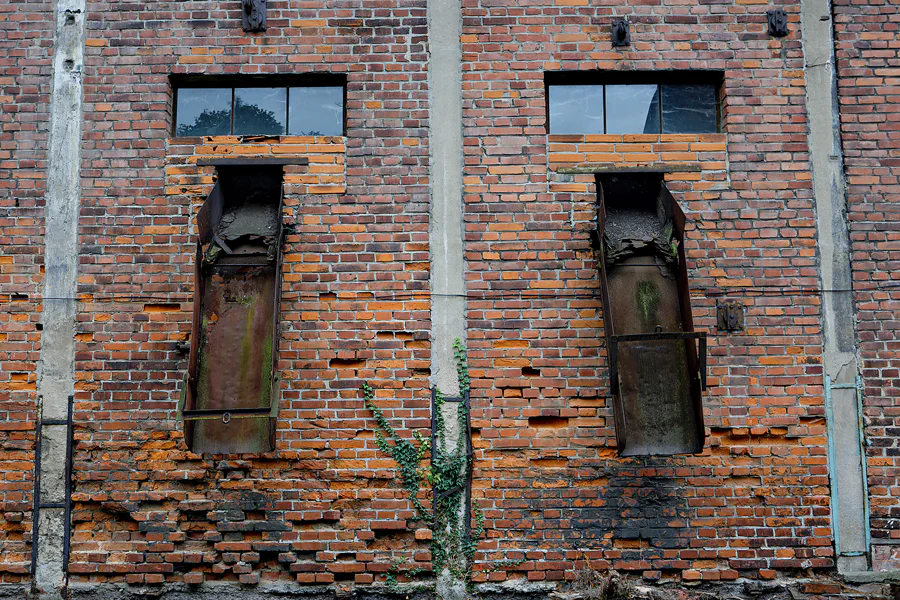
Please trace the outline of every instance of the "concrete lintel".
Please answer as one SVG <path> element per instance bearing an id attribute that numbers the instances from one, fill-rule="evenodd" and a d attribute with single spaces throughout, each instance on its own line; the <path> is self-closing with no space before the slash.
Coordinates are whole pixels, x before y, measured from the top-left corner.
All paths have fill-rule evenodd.
<path id="1" fill-rule="evenodd" d="M 286 166 L 291 165 L 306 166 L 310 163 L 308 157 L 292 157 L 290 158 L 202 158 L 197 161 L 197 166 Z"/>
<path id="2" fill-rule="evenodd" d="M 659 173 L 682 172 L 700 172 L 704 169 L 700 163 L 656 163 L 640 165 L 626 165 L 613 163 L 586 164 L 573 167 L 560 167 L 551 170 L 561 174 L 580 174 L 603 173 Z"/>

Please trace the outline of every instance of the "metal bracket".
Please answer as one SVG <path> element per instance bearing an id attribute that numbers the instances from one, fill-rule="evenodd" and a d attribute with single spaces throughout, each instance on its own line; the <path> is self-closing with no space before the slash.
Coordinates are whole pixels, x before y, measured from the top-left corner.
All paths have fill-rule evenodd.
<path id="1" fill-rule="evenodd" d="M 630 37 L 629 22 L 625 19 L 617 19 L 612 22 L 612 47 L 622 47 L 629 46 L 631 41 Z"/>
<path id="2" fill-rule="evenodd" d="M 720 331 L 742 331 L 744 328 L 744 306 L 738 301 L 717 301 L 717 329 Z"/>
<path id="3" fill-rule="evenodd" d="M 464 430 L 459 433 L 465 436 L 466 444 L 466 454 L 468 459 L 469 471 L 466 475 L 465 494 L 465 533 L 467 543 L 471 538 L 471 467 L 474 455 L 471 432 L 470 401 L 469 391 L 466 391 L 463 396 L 457 397 L 443 396 L 443 402 L 462 403 L 466 408 Z M 431 457 L 432 465 L 442 450 L 438 449 L 437 430 L 437 388 L 432 388 L 431 401 L 431 427 L 432 431 L 431 442 Z M 461 488 L 455 488 L 439 494 L 432 489 L 433 497 L 433 506 L 437 506 L 437 501 L 461 490 Z"/>
<path id="4" fill-rule="evenodd" d="M 185 409 L 189 374 L 185 374 L 181 393 L 177 408 L 177 419 L 184 421 L 213 420 L 221 420 L 226 424 L 233 419 L 254 418 L 276 418 L 278 411 L 278 391 L 280 387 L 280 376 L 276 375 L 273 381 L 273 398 L 269 407 L 259 407 L 219 409 Z"/>
<path id="5" fill-rule="evenodd" d="M 184 410 L 180 411 L 180 418 L 185 421 L 208 420 L 220 420 L 226 424 L 233 419 L 250 418 L 271 418 L 272 407 L 255 407 L 253 408 L 208 409 Z"/>
<path id="6" fill-rule="evenodd" d="M 266 0 L 242 0 L 242 27 L 245 32 L 261 32 L 266 30 Z"/>
<path id="7" fill-rule="evenodd" d="M 780 38 L 785 37 L 789 34 L 787 15 L 786 11 L 779 9 L 767 11 L 768 33 L 769 36 Z"/>

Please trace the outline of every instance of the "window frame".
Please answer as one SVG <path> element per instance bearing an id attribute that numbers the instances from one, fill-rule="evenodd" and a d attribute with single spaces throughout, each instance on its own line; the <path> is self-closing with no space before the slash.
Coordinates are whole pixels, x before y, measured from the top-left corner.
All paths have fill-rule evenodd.
<path id="1" fill-rule="evenodd" d="M 724 133 L 724 99 L 725 80 L 723 71 L 709 70 L 634 71 L 630 72 L 592 70 L 594 71 L 549 71 L 544 73 L 545 127 L 546 135 L 577 135 L 555 133 L 551 132 L 549 91 L 551 86 L 603 86 L 603 101 L 604 135 L 633 135 L 631 134 L 608 134 L 606 125 L 608 110 L 606 86 L 629 85 L 656 85 L 659 98 L 659 132 L 639 135 L 683 135 L 663 133 L 663 116 L 662 85 L 714 85 L 716 100 L 716 133 Z"/>
<path id="2" fill-rule="evenodd" d="M 173 138 L 188 139 L 206 136 L 186 136 L 178 135 L 178 91 L 183 88 L 206 89 L 231 89 L 230 119 L 230 136 L 239 135 L 258 135 L 280 137 L 300 134 L 290 134 L 290 88 L 340 87 L 343 91 L 342 96 L 342 112 L 341 137 L 347 136 L 348 113 L 347 108 L 347 76 L 340 74 L 303 74 L 301 75 L 274 75 L 270 76 L 242 75 L 225 76 L 211 75 L 190 76 L 178 75 L 170 75 L 171 99 L 171 123 L 170 134 Z M 234 105 L 236 88 L 286 88 L 285 134 L 234 134 Z"/>

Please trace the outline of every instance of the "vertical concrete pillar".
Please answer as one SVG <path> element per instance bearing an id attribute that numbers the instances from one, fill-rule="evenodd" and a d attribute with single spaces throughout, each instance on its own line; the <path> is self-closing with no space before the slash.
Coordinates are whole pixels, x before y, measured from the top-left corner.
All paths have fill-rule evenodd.
<path id="1" fill-rule="evenodd" d="M 461 48 L 462 16 L 460 0 L 428 0 L 428 29 L 430 56 L 428 68 L 430 101 L 430 156 L 431 209 L 429 238 L 431 253 L 432 330 L 431 337 L 431 384 L 448 396 L 458 396 L 460 392 L 452 344 L 457 338 L 465 341 L 465 280 L 464 275 L 462 86 L 462 53 Z M 446 570 L 438 575 L 438 596 L 444 600 L 465 598 L 465 583 L 453 577 Z M 445 451 L 454 451 L 461 434 L 456 416 L 457 404 L 447 402 L 443 407 L 447 430 Z M 459 510 L 465 516 L 468 499 L 464 499 Z"/>
<path id="2" fill-rule="evenodd" d="M 860 423 L 855 385 L 858 372 L 854 304 L 850 290 L 852 286 L 849 239 L 837 93 L 832 14 L 830 0 L 802 0 L 802 12 L 810 154 L 816 210 L 821 287 L 826 290 L 822 297 L 824 328 L 824 371 L 832 386 L 829 419 L 830 477 L 832 488 L 832 514 L 835 537 L 839 542 L 838 570 L 842 572 L 866 570 L 868 565 L 866 498 Z"/>
<path id="3" fill-rule="evenodd" d="M 41 598 L 61 598 L 66 583 L 65 562 L 67 523 L 66 448 L 70 433 L 70 405 L 74 391 L 74 341 L 76 312 L 77 248 L 77 228 L 81 191 L 80 178 L 83 89 L 83 54 L 85 35 L 85 0 L 57 0 L 55 7 L 55 36 L 53 52 L 53 75 L 50 105 L 50 121 L 45 218 L 44 256 L 45 272 L 42 315 L 43 328 L 38 381 L 38 445 L 40 452 L 35 485 L 35 515 L 33 545 L 34 584 Z"/>

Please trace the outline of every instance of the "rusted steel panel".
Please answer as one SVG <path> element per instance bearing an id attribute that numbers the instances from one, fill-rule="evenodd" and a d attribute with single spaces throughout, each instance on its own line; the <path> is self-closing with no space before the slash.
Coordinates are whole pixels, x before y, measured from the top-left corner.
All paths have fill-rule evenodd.
<path id="1" fill-rule="evenodd" d="M 598 178 L 598 224 L 601 243 L 600 279 L 609 357 L 618 449 L 622 455 L 644 455 L 694 453 L 702 450 L 704 441 L 700 376 L 695 339 L 690 335 L 672 337 L 675 332 L 693 332 L 683 240 L 685 217 L 660 179 L 649 179 L 645 176 L 616 176 L 614 180 Z M 639 340 L 621 340 L 617 337 L 644 333 Z"/>
<path id="2" fill-rule="evenodd" d="M 224 198 L 221 187 L 221 182 L 217 181 L 209 195 L 199 211 L 197 217 L 199 243 L 203 245 L 207 244 L 212 241 L 215 227 L 221 221 L 224 207 Z"/>
<path id="3" fill-rule="evenodd" d="M 659 184 L 659 202 L 671 217 L 674 223 L 673 234 L 678 241 L 677 247 L 678 259 L 678 289 L 683 327 L 684 332 L 695 332 L 690 299 L 690 289 L 684 245 L 684 232 L 686 221 L 686 216 L 663 182 Z M 704 355 L 703 359 L 704 367 L 700 374 L 700 363 L 697 345 L 694 340 L 686 340 L 685 356 L 688 373 L 693 375 L 690 379 L 694 413 L 694 425 L 696 432 L 697 443 L 692 453 L 701 452 L 705 444 L 705 429 L 703 413 L 702 394 L 705 387 L 705 342 L 702 348 Z"/>
<path id="4" fill-rule="evenodd" d="M 274 267 L 238 267 L 230 265 L 215 265 L 208 272 L 207 283 L 202 304 L 197 381 L 197 409 L 269 408 L 272 390 L 274 314 L 271 301 L 276 285 Z M 227 423 L 217 420 L 196 420 L 194 432 L 195 451 L 214 453 L 228 452 L 239 447 L 243 452 L 268 450 L 268 418 L 233 418 Z"/>
<path id="5" fill-rule="evenodd" d="M 193 450 L 202 453 L 263 452 L 272 449 L 274 420 L 270 410 L 278 395 L 275 373 L 278 336 L 278 307 L 280 298 L 281 230 L 281 170 L 240 167 L 226 170 L 198 214 L 198 244 L 193 333 L 185 411 L 186 435 Z"/>

